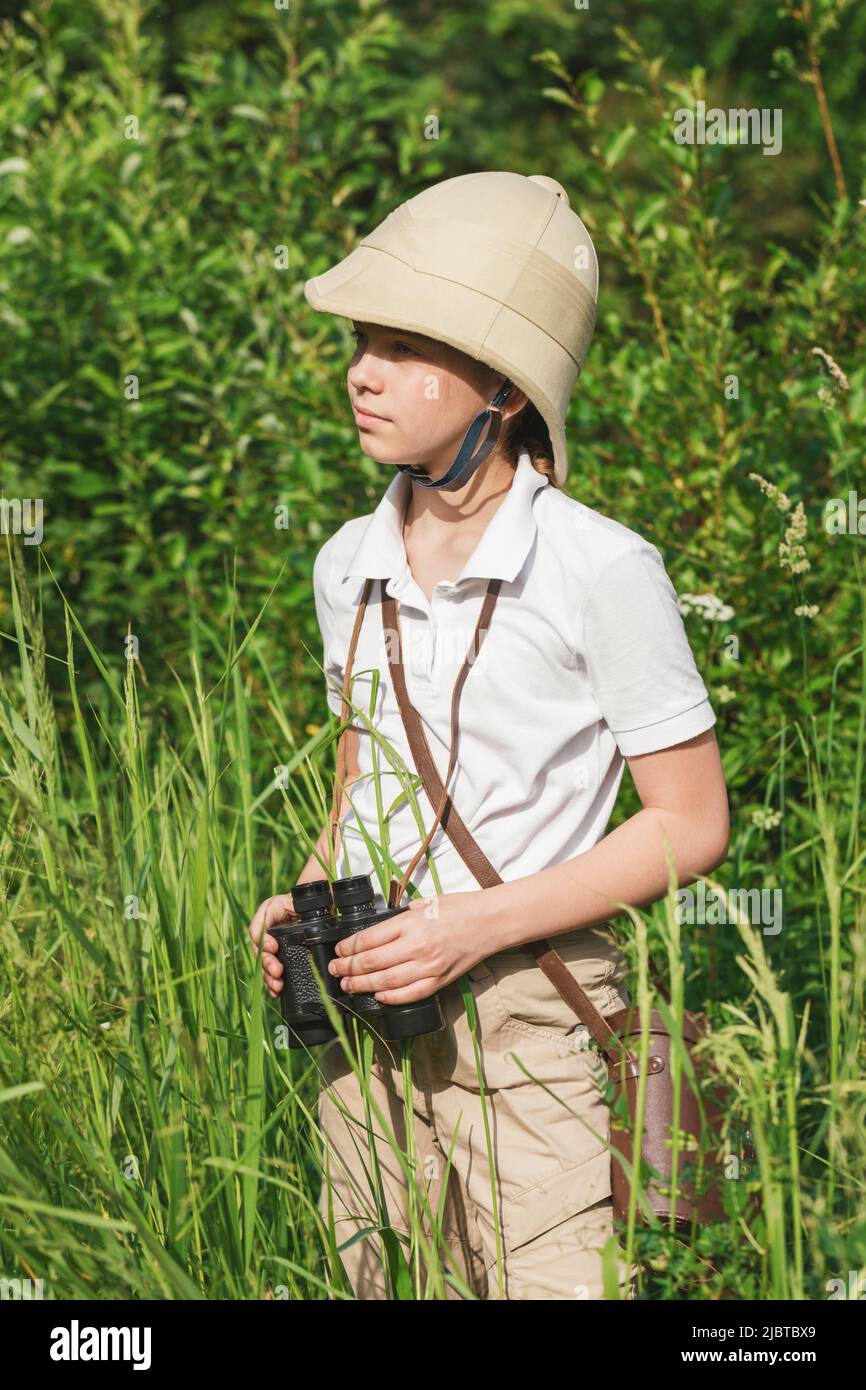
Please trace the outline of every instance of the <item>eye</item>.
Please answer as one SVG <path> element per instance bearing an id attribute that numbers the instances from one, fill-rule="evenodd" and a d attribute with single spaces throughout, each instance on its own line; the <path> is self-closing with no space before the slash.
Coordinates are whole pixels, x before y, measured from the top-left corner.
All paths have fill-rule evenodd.
<path id="1" fill-rule="evenodd" d="M 393 344 L 393 351 L 402 351 L 411 356 L 420 356 L 419 352 L 409 344 L 403 341 L 398 341 Z M 354 338 L 356 349 L 359 345 L 360 340 L 366 339 L 366 335 L 358 330 L 352 330 L 350 335 Z"/>

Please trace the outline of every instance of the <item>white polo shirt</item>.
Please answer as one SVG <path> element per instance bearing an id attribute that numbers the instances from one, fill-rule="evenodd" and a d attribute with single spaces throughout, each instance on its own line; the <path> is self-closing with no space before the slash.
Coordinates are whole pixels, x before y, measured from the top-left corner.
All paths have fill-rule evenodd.
<path id="1" fill-rule="evenodd" d="M 486 638 L 463 686 L 459 709 L 459 756 L 450 789 L 456 809 L 504 881 L 535 873 L 590 849 L 605 833 L 624 770 L 624 758 L 678 744 L 711 727 L 716 720 L 689 644 L 673 587 L 658 549 L 630 529 L 552 488 L 523 453 L 511 486 L 456 580 L 438 582 L 430 603 L 411 575 L 402 537 L 402 523 L 413 483 L 397 471 L 375 511 L 348 521 L 320 548 L 313 567 L 314 597 L 323 643 L 329 707 L 339 716 L 344 665 L 365 577 L 386 578 L 386 591 L 397 600 L 408 696 L 420 715 L 441 777 L 448 768 L 452 689 L 470 643 L 490 577 L 503 581 Z M 421 843 L 418 826 L 384 753 L 361 724 L 358 755 L 362 776 L 349 791 L 355 808 L 345 815 L 338 875 L 374 872 L 357 817 L 375 843 L 381 843 L 373 769 L 376 762 L 390 854 L 403 872 Z M 379 674 L 372 724 L 415 771 L 390 679 L 377 583 L 373 583 L 353 665 L 353 699 L 369 716 L 374 669 Z M 430 844 L 443 892 L 473 890 L 480 886 L 439 826 Z M 411 877 L 423 895 L 436 891 L 424 858 Z M 426 833 L 436 814 L 420 785 L 416 794 Z"/>

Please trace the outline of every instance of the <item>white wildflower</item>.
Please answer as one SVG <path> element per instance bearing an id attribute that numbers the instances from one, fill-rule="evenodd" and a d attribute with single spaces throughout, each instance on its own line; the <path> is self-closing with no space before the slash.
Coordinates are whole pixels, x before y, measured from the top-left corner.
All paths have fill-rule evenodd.
<path id="1" fill-rule="evenodd" d="M 816 346 L 811 349 L 813 355 L 819 356 L 823 361 L 833 379 L 840 390 L 845 391 L 849 390 L 849 382 L 846 375 L 830 355 L 826 351 Z"/>
<path id="2" fill-rule="evenodd" d="M 708 622 L 719 621 L 726 621 L 734 616 L 734 609 L 712 593 L 692 594 L 687 593 L 678 596 L 677 602 L 681 612 L 685 615 L 695 611 Z"/>
<path id="3" fill-rule="evenodd" d="M 770 810 L 765 808 L 761 808 L 752 812 L 751 820 L 752 825 L 759 829 L 765 830 L 769 830 L 780 824 L 782 819 L 782 813 L 777 810 Z"/>
<path id="4" fill-rule="evenodd" d="M 792 574 L 804 573 L 812 567 L 801 542 L 806 535 L 807 521 L 802 501 L 798 502 L 794 510 L 790 512 L 791 502 L 787 495 L 757 473 L 752 472 L 747 476 L 756 482 L 764 493 L 782 513 L 790 513 L 789 522 L 778 548 L 780 564 Z"/>
<path id="5" fill-rule="evenodd" d="M 807 523 L 803 502 L 799 501 L 791 516 L 790 523 L 785 531 L 784 538 L 779 547 L 779 557 L 782 567 L 788 569 L 792 574 L 803 573 L 810 569 L 810 562 L 801 543 L 806 533 Z"/>
<path id="6" fill-rule="evenodd" d="M 795 615 L 810 618 L 815 617 L 820 611 L 820 606 L 804 604 L 796 607 L 794 611 Z"/>
<path id="7" fill-rule="evenodd" d="M 726 685 L 722 685 L 714 691 L 716 701 L 721 704 L 726 704 L 737 698 L 736 693 L 732 688 Z"/>
<path id="8" fill-rule="evenodd" d="M 756 472 L 750 472 L 748 476 L 757 483 L 761 490 L 777 507 L 780 511 L 785 512 L 790 508 L 791 503 L 786 494 Z"/>

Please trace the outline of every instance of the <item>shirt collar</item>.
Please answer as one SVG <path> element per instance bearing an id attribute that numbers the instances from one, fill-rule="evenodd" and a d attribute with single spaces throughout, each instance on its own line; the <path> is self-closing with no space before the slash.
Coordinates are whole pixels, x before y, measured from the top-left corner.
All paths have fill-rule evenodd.
<path id="1" fill-rule="evenodd" d="M 547 485 L 547 479 L 532 465 L 528 451 L 520 455 L 509 491 L 490 521 L 455 582 L 471 578 L 514 580 L 521 570 L 537 530 L 533 509 L 533 497 L 540 487 Z M 399 471 L 389 485 L 342 577 L 387 578 L 400 576 L 409 569 L 402 533 L 403 521 L 413 484 L 409 476 Z"/>

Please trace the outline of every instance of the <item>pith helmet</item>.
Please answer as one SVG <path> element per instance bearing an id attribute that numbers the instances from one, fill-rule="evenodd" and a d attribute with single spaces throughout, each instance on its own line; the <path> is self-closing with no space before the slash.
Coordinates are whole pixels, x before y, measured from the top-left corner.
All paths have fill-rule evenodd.
<path id="1" fill-rule="evenodd" d="M 529 397 L 547 424 L 553 451 L 556 481 L 562 485 L 568 470 L 564 417 L 595 328 L 599 265 L 591 238 L 561 185 L 547 176 L 495 171 L 461 175 L 436 183 L 398 206 L 339 263 L 304 284 L 305 297 L 313 308 L 360 321 L 416 332 L 448 344 L 502 373 Z"/>

